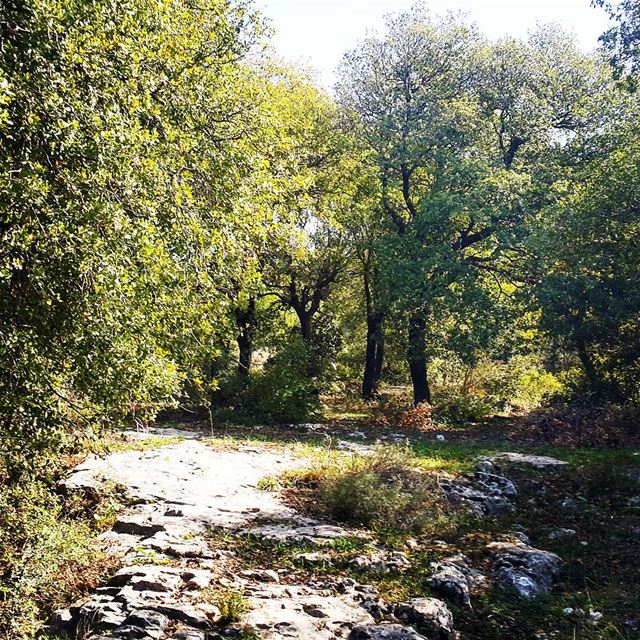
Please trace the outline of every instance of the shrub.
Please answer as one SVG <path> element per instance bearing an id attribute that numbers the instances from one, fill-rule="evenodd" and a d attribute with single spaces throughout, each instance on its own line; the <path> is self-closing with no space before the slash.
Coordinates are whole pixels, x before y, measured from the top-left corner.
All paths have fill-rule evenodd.
<path id="1" fill-rule="evenodd" d="M 240 621 L 242 617 L 250 608 L 249 603 L 240 591 L 229 589 L 222 589 L 214 592 L 212 598 L 220 612 L 220 622 L 226 624 Z"/>
<path id="2" fill-rule="evenodd" d="M 379 530 L 398 530 L 418 532 L 424 531 L 431 523 L 437 522 L 443 513 L 443 496 L 436 477 L 416 468 L 410 456 L 404 449 L 392 447 L 380 447 L 373 455 L 350 459 L 346 466 L 335 464 L 324 468 L 321 473 L 311 471 L 319 476 L 319 498 L 333 517 L 342 521 Z"/>
<path id="3" fill-rule="evenodd" d="M 248 389 L 243 403 L 249 412 L 258 419 L 276 423 L 298 423 L 307 421 L 318 415 L 320 408 L 319 395 L 314 380 L 310 379 L 307 367 L 307 355 L 305 346 L 299 336 L 293 336 L 283 346 L 266 364 L 263 371 L 257 372 Z"/>
<path id="4" fill-rule="evenodd" d="M 0 605 L 0 639 L 32 638 L 47 615 L 71 601 L 87 590 L 92 588 L 109 566 L 107 559 L 100 554 L 95 543 L 95 532 L 88 520 L 74 520 L 64 517 L 62 500 L 52 494 L 45 483 L 32 481 L 21 485 L 5 486 L 0 492 L 0 590 L 2 594 Z"/>

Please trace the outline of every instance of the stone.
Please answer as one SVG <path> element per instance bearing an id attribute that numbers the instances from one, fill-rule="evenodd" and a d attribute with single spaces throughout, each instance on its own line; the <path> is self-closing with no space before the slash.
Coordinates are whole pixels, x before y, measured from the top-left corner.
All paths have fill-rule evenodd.
<path id="1" fill-rule="evenodd" d="M 387 573 L 393 571 L 397 572 L 406 570 L 411 567 L 411 563 L 404 553 L 391 551 L 387 552 L 383 551 L 378 553 L 370 555 L 362 555 L 355 558 L 352 563 L 355 567 L 361 570 L 366 570 Z"/>
<path id="2" fill-rule="evenodd" d="M 217 634 L 213 637 L 208 633 L 205 637 L 205 633 L 201 631 L 190 629 L 183 629 L 175 632 L 171 638 L 171 640 L 205 640 L 206 637 L 211 640 L 215 637 L 223 638 Z"/>
<path id="3" fill-rule="evenodd" d="M 563 540 L 567 540 L 576 537 L 577 533 L 574 529 L 566 528 L 558 528 L 551 531 L 547 537 L 551 540 L 556 540 L 560 541 Z"/>
<path id="4" fill-rule="evenodd" d="M 331 564 L 332 558 L 331 554 L 327 553 L 319 552 L 309 552 L 303 553 L 296 554 L 295 559 L 307 564 Z"/>
<path id="5" fill-rule="evenodd" d="M 247 570 L 241 572 L 241 576 L 262 582 L 273 583 L 280 583 L 280 578 L 277 572 L 273 570 Z"/>
<path id="6" fill-rule="evenodd" d="M 427 640 L 425 637 L 419 634 L 413 629 L 395 624 L 385 624 L 381 625 L 370 625 L 354 627 L 348 637 L 348 640 Z"/>
<path id="7" fill-rule="evenodd" d="M 199 610 L 192 605 L 187 603 L 181 603 L 175 602 L 173 603 L 160 604 L 155 607 L 160 613 L 165 615 L 170 619 L 175 621 L 182 622 L 193 627 L 206 629 L 210 624 L 209 617 L 203 612 Z"/>
<path id="8" fill-rule="evenodd" d="M 489 551 L 496 557 L 493 567 L 494 577 L 501 586 L 514 590 L 518 596 L 524 599 L 531 599 L 542 593 L 549 593 L 561 569 L 562 561 L 556 554 L 538 549 L 522 544 L 515 544 L 499 542 L 493 542 L 488 547 Z"/>
<path id="9" fill-rule="evenodd" d="M 502 497 L 514 498 L 517 497 L 517 491 L 512 481 L 505 477 L 493 473 L 477 472 L 474 474 L 477 486 L 485 490 L 490 495 Z"/>
<path id="10" fill-rule="evenodd" d="M 161 524 L 153 522 L 143 516 L 132 515 L 130 516 L 123 516 L 118 519 L 114 525 L 113 530 L 117 533 L 130 534 L 140 536 L 151 536 L 158 532 L 163 530 L 164 526 Z"/>
<path id="11" fill-rule="evenodd" d="M 431 568 L 434 572 L 428 580 L 428 584 L 432 591 L 459 606 L 471 607 L 471 591 L 487 585 L 487 579 L 478 571 L 470 566 L 470 560 L 465 556 L 461 554 L 431 564 Z"/>
<path id="12" fill-rule="evenodd" d="M 474 486 L 471 480 L 467 479 L 452 481 L 450 480 L 442 481 L 441 485 L 444 490 L 447 497 L 455 503 L 461 504 L 468 507 L 477 515 L 481 517 L 490 517 L 512 513 L 516 510 L 507 497 L 497 495 L 493 495 L 485 489 L 478 488 Z"/>
<path id="13" fill-rule="evenodd" d="M 524 454 L 516 452 L 501 452 L 487 459 L 494 461 L 503 461 L 520 464 L 524 464 L 542 469 L 550 467 L 556 467 L 569 465 L 566 461 L 561 460 L 547 456 Z"/>
<path id="14" fill-rule="evenodd" d="M 474 470 L 477 472 L 487 474 L 494 474 L 496 470 L 494 464 L 490 460 L 486 459 L 480 459 L 480 461 L 475 465 Z"/>
<path id="15" fill-rule="evenodd" d="M 458 636 L 454 629 L 453 615 L 445 603 L 435 598 L 415 598 L 406 603 L 402 603 L 396 606 L 395 613 L 396 617 L 403 622 L 411 624 L 427 634 L 435 640 L 455 640 Z"/>
<path id="16" fill-rule="evenodd" d="M 260 630 L 259 637 L 271 640 L 284 638 L 307 638 L 317 640 L 331 640 L 346 635 L 345 630 L 355 625 L 373 623 L 373 618 L 350 594 L 334 595 L 328 590 L 317 589 L 312 586 L 268 584 L 256 584 L 250 591 L 244 591 L 251 607 L 243 617 L 242 624 Z"/>
<path id="17" fill-rule="evenodd" d="M 124 625 L 141 628 L 145 632 L 146 636 L 155 640 L 159 638 L 163 635 L 164 629 L 169 625 L 169 619 L 163 614 L 153 610 L 137 610 L 129 615 L 124 621 Z"/>

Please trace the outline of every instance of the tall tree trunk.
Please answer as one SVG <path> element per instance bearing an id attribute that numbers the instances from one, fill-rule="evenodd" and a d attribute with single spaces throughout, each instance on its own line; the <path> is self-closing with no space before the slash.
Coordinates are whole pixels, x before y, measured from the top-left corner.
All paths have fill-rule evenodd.
<path id="1" fill-rule="evenodd" d="M 431 404 L 431 396 L 427 376 L 425 347 L 426 327 L 426 321 L 423 315 L 419 314 L 415 314 L 409 319 L 408 340 L 408 347 L 407 358 L 411 375 L 413 390 L 414 405 L 417 406 L 422 403 L 426 402 Z"/>
<path id="2" fill-rule="evenodd" d="M 382 377 L 383 368 L 384 364 L 385 344 L 384 321 L 384 314 L 380 313 L 379 324 L 379 329 L 376 336 L 377 340 L 377 344 L 375 360 L 374 377 L 376 389 Z"/>
<path id="3" fill-rule="evenodd" d="M 597 394 L 599 394 L 601 390 L 601 383 L 591 356 L 588 351 L 585 341 L 581 339 L 577 341 L 577 352 L 586 374 L 587 378 L 592 389 Z"/>
<path id="4" fill-rule="evenodd" d="M 384 315 L 380 312 L 375 310 L 371 280 L 371 265 L 369 261 L 364 263 L 363 279 L 367 318 L 367 329 L 364 372 L 362 386 L 362 395 L 364 399 L 372 399 L 377 391 L 377 386 L 381 376 L 384 356 L 384 338 L 383 325 Z"/>
<path id="5" fill-rule="evenodd" d="M 371 400 L 377 391 L 377 386 L 381 376 L 384 354 L 383 314 L 379 312 L 367 315 L 367 337 L 365 357 L 365 368 L 363 377 L 362 392 L 363 398 Z"/>
<path id="6" fill-rule="evenodd" d="M 238 371 L 239 375 L 246 378 L 249 374 L 252 362 L 254 337 L 257 324 L 256 311 L 256 301 L 252 296 L 249 301 L 246 309 L 236 309 L 236 320 L 240 330 L 237 337 L 237 341 L 239 352 Z"/>
<path id="7" fill-rule="evenodd" d="M 303 340 L 306 345 L 310 347 L 312 336 L 312 314 L 303 308 L 296 308 L 295 310 L 299 320 L 300 326 L 300 332 Z"/>

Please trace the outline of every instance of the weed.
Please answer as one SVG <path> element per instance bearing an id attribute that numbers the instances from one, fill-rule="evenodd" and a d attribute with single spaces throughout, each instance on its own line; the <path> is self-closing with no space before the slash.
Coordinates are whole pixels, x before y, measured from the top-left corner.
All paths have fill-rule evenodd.
<path id="1" fill-rule="evenodd" d="M 250 610 L 250 604 L 241 591 L 230 589 L 219 589 L 213 591 L 208 597 L 218 608 L 220 612 L 220 622 L 223 624 L 228 624 L 240 621 L 243 615 Z"/>

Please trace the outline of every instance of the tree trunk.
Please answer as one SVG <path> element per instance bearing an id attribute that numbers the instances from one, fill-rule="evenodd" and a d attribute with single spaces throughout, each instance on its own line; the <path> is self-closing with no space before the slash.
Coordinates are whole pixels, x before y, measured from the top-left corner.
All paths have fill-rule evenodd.
<path id="1" fill-rule="evenodd" d="M 383 363 L 384 353 L 383 313 L 375 313 L 367 316 L 367 337 L 365 359 L 365 367 L 362 388 L 362 394 L 364 399 L 372 399 L 377 391 L 377 386 L 381 376 Z"/>
<path id="2" fill-rule="evenodd" d="M 420 314 L 416 314 L 409 319 L 408 342 L 408 348 L 407 357 L 412 380 L 414 403 L 415 407 L 424 402 L 431 404 L 431 396 L 427 376 L 425 347 L 426 327 L 426 322 L 424 317 Z"/>
<path id="3" fill-rule="evenodd" d="M 380 317 L 379 330 L 377 334 L 377 345 L 375 361 L 374 378 L 376 387 L 376 391 L 382 376 L 384 362 L 385 346 L 384 319 L 384 316 L 381 312 Z"/>
<path id="4" fill-rule="evenodd" d="M 237 337 L 237 343 L 239 350 L 238 372 L 241 377 L 248 377 L 252 362 L 254 337 L 257 324 L 256 313 L 256 302 L 254 298 L 250 298 L 246 309 L 236 309 L 236 320 L 239 327 L 240 331 Z"/>
<path id="5" fill-rule="evenodd" d="M 594 364 L 588 351 L 584 340 L 578 340 L 577 345 L 577 352 L 584 369 L 591 388 L 598 395 L 601 391 L 601 383 Z"/>
<path id="6" fill-rule="evenodd" d="M 307 346 L 310 346 L 312 337 L 312 314 L 304 309 L 300 308 L 295 308 L 300 324 L 300 330 L 302 338 L 304 342 Z"/>

